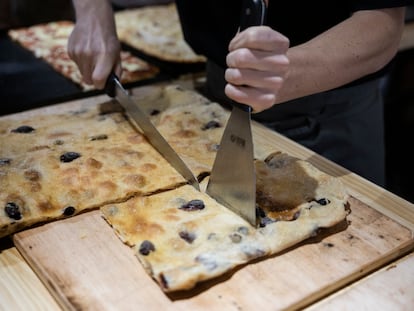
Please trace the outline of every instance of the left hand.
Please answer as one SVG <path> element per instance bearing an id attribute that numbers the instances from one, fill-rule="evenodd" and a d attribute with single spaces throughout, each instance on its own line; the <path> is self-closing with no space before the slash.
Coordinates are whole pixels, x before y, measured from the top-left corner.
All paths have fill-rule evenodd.
<path id="1" fill-rule="evenodd" d="M 283 35 L 267 26 L 255 26 L 238 33 L 232 40 L 229 45 L 229 53 L 226 60 L 228 68 L 226 69 L 225 78 L 228 83 L 225 88 L 225 92 L 228 97 L 237 102 L 251 106 L 254 112 L 259 112 L 267 109 L 273 106 L 277 99 L 278 91 L 282 86 L 287 77 L 289 66 L 289 60 L 287 56 L 287 52 L 289 47 L 289 39 Z"/>

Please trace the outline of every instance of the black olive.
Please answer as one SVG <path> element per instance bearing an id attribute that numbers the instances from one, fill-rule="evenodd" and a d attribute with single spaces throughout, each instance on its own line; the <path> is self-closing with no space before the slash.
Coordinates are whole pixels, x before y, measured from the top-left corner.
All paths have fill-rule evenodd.
<path id="1" fill-rule="evenodd" d="M 262 218 L 266 217 L 266 214 L 264 210 L 258 206 L 256 206 L 256 217 L 261 218 Z"/>
<path id="2" fill-rule="evenodd" d="M 20 208 L 16 203 L 12 202 L 8 202 L 5 206 L 5 211 L 8 216 L 9 217 L 15 220 L 20 220 L 22 217 L 20 210 Z"/>
<path id="3" fill-rule="evenodd" d="M 233 243 L 237 243 L 236 244 L 241 242 L 242 240 L 242 236 L 240 234 L 236 233 L 233 233 L 229 235 L 230 238 Z"/>
<path id="4" fill-rule="evenodd" d="M 206 130 L 210 129 L 219 128 L 221 127 L 221 124 L 218 122 L 214 120 L 213 120 L 211 121 L 210 121 L 202 127 L 202 130 Z"/>
<path id="5" fill-rule="evenodd" d="M 243 235 L 248 235 L 249 231 L 249 229 L 247 227 L 243 226 L 240 227 L 236 230 Z"/>
<path id="6" fill-rule="evenodd" d="M 82 155 L 76 152 L 66 152 L 60 156 L 60 161 L 65 163 L 70 162 L 80 157 Z"/>
<path id="7" fill-rule="evenodd" d="M 7 165 L 9 165 L 11 163 L 11 159 L 9 158 L 0 158 L 0 166 Z"/>
<path id="8" fill-rule="evenodd" d="M 104 140 L 108 139 L 108 136 L 105 134 L 99 134 L 101 135 L 97 135 L 90 137 L 90 139 L 91 141 Z"/>
<path id="9" fill-rule="evenodd" d="M 156 109 L 152 109 L 154 110 L 151 110 L 149 114 L 152 116 L 158 115 L 160 112 L 160 110 Z"/>
<path id="10" fill-rule="evenodd" d="M 17 128 L 12 130 L 11 132 L 18 133 L 30 133 L 34 131 L 35 129 L 33 127 L 25 125 L 24 125 L 22 126 L 21 126 Z"/>
<path id="11" fill-rule="evenodd" d="M 325 198 L 321 198 L 323 199 L 316 200 L 317 203 L 324 206 L 325 205 L 329 204 L 331 202 L 327 199 Z"/>
<path id="12" fill-rule="evenodd" d="M 186 211 L 190 211 L 201 210 L 205 208 L 205 205 L 203 201 L 198 199 L 194 199 L 196 200 L 192 200 L 184 204 L 179 208 Z"/>
<path id="13" fill-rule="evenodd" d="M 144 240 L 141 244 L 139 250 L 140 254 L 147 256 L 151 251 L 155 251 L 155 247 L 153 243 L 147 240 Z"/>
<path id="14" fill-rule="evenodd" d="M 64 143 L 64 141 L 59 139 L 56 140 L 52 143 L 55 145 L 63 145 Z"/>
<path id="15" fill-rule="evenodd" d="M 266 217 L 261 218 L 260 221 L 259 225 L 260 227 L 264 227 L 269 224 L 274 223 L 275 221 L 269 217 L 266 216 Z"/>
<path id="16" fill-rule="evenodd" d="M 66 216 L 71 216 L 75 213 L 76 209 L 72 206 L 67 206 L 64 210 L 63 215 Z"/>
<path id="17" fill-rule="evenodd" d="M 187 231 L 183 231 L 179 232 L 180 239 L 181 238 L 187 242 L 191 244 L 191 243 L 195 240 L 196 236 L 194 233 L 191 233 Z"/>

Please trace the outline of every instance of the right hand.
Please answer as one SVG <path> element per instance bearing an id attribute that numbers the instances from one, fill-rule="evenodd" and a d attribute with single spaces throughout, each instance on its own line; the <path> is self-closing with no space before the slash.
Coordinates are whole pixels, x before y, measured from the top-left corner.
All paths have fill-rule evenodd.
<path id="1" fill-rule="evenodd" d="M 81 73 L 85 83 L 92 84 L 98 89 L 103 89 L 107 78 L 112 70 L 114 71 L 117 76 L 121 77 L 122 72 L 120 54 L 120 43 L 116 34 L 115 25 L 112 9 L 108 7 L 95 7 L 88 12 L 77 12 L 77 21 L 68 41 L 68 53 L 70 57 L 77 65 Z"/>

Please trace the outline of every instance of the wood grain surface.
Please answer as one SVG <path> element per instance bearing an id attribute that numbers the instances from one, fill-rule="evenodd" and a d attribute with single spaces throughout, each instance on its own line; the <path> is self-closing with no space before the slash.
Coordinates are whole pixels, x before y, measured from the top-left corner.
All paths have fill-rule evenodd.
<path id="1" fill-rule="evenodd" d="M 369 276 L 334 294 L 327 299 L 317 303 L 305 310 L 309 311 L 354 310 L 372 310 L 391 311 L 395 310 L 404 311 L 412 311 L 414 304 L 414 254 L 412 253 L 383 268 Z"/>
<path id="2" fill-rule="evenodd" d="M 217 279 L 202 283 L 191 291 L 166 295 L 146 273 L 130 248 L 124 245 L 101 216 L 100 211 L 95 211 L 52 223 L 16 234 L 14 238 L 16 246 L 62 306 L 70 310 L 134 310 L 138 305 L 147 310 L 206 310 L 210 309 L 229 310 L 277 309 L 298 308 L 309 304 L 378 268 L 412 249 L 414 242 L 411 231 L 366 205 L 355 199 L 350 199 L 352 213 L 348 217 L 349 223 L 321 232 L 320 236 L 275 256 L 262 259 L 243 266 Z"/>

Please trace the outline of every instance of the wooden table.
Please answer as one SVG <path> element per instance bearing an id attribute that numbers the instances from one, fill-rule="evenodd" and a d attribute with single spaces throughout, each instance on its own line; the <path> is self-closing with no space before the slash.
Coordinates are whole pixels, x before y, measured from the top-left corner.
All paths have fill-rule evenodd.
<path id="1" fill-rule="evenodd" d="M 360 273 L 349 279 L 344 280 L 333 290 L 328 288 L 324 289 L 324 295 L 313 301 L 304 301 L 300 307 L 306 306 L 310 310 L 358 309 L 362 306 L 372 309 L 405 310 L 411 309 L 414 304 L 414 243 L 408 242 L 395 252 L 388 254 L 373 267 L 362 267 Z M 414 205 L 372 183 L 321 157 L 309 150 L 276 133 L 271 134 L 271 139 L 262 140 L 268 136 L 268 130 L 259 125 L 255 124 L 253 128 L 253 135 L 255 140 L 262 138 L 260 147 L 255 150 L 258 154 L 272 148 L 276 143 L 278 148 L 292 155 L 308 160 L 320 169 L 341 179 L 344 183 L 352 197 L 373 209 L 377 212 L 411 231 L 411 238 L 414 231 Z M 25 260 L 11 240 L 7 238 L 0 240 L 0 310 L 61 310 L 62 306 L 57 303 L 50 292 L 52 284 L 44 284 Z M 104 96 L 99 96 L 73 102 L 69 105 L 99 102 L 103 100 Z M 34 111 L 25 114 L 38 113 Z M 293 309 L 299 305 L 292 305 Z"/>

